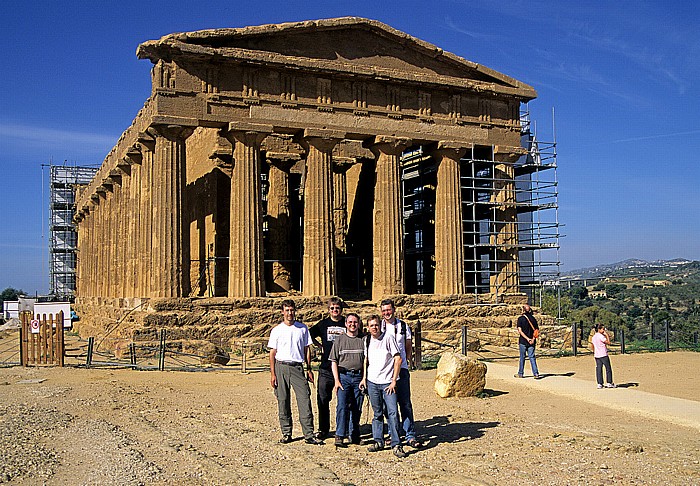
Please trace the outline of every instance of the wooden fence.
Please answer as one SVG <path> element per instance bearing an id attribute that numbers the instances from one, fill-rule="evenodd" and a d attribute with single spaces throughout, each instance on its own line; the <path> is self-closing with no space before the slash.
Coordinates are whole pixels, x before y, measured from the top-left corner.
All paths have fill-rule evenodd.
<path id="1" fill-rule="evenodd" d="M 33 316 L 31 312 L 21 312 L 20 345 L 20 359 L 22 366 L 64 366 L 65 347 L 64 342 L 64 318 L 62 310 L 58 315 L 46 314 Z"/>

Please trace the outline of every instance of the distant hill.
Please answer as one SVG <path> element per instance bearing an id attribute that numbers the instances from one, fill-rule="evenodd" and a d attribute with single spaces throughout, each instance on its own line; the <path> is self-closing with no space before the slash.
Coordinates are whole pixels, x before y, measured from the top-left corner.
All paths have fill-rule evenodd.
<path id="1" fill-rule="evenodd" d="M 700 261 L 695 261 L 679 258 L 678 259 L 668 260 L 647 261 L 638 259 L 628 259 L 620 262 L 573 270 L 571 271 L 562 273 L 562 277 L 567 278 L 597 278 L 609 276 L 643 276 L 652 277 L 657 276 L 661 278 L 686 277 L 692 274 L 700 273 Z"/>

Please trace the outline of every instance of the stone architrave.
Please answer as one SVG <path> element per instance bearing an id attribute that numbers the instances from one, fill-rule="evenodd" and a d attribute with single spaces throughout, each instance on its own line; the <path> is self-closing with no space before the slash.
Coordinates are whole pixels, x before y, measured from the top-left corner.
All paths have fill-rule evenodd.
<path id="1" fill-rule="evenodd" d="M 304 240 L 302 286 L 302 294 L 307 295 L 329 296 L 335 293 L 336 286 L 335 263 L 335 253 L 333 233 L 332 197 L 332 149 L 341 140 L 342 136 L 318 130 L 311 131 L 307 130 L 303 142 L 308 148 L 306 163 L 306 175 L 304 185 Z"/>
<path id="2" fill-rule="evenodd" d="M 464 255 L 461 188 L 460 179 L 460 160 L 467 150 L 463 147 L 453 146 L 447 143 L 440 143 L 437 150 L 433 154 L 438 162 L 435 213 L 435 286 L 434 293 L 443 295 L 460 294 L 465 292 L 464 275 Z"/>
<path id="3" fill-rule="evenodd" d="M 153 125 L 153 130 L 155 137 L 155 150 L 153 164 L 153 199 L 152 240 L 153 264 L 152 279 L 155 284 L 152 293 L 152 297 L 181 297 L 186 291 L 183 287 L 183 256 L 182 247 L 183 235 L 182 212 L 182 191 L 184 183 L 185 140 L 193 132 L 192 128 L 178 125 Z"/>
<path id="4" fill-rule="evenodd" d="M 232 124 L 225 135 L 234 147 L 233 156 L 234 160 L 231 178 L 230 209 L 230 240 L 228 297 L 259 297 L 265 295 L 265 289 L 263 259 L 262 216 L 260 144 L 267 135 L 272 132 L 272 127 L 242 127 Z"/>
<path id="5" fill-rule="evenodd" d="M 292 289 L 289 247 L 288 240 L 291 228 L 290 219 L 290 206 L 289 177 L 288 170 L 281 166 L 281 162 L 275 161 L 270 164 L 268 177 L 269 187 L 267 197 L 267 218 L 269 245 L 269 257 L 272 261 L 272 286 L 271 291 L 288 291 Z M 268 154 L 268 162 L 271 156 Z"/>
<path id="6" fill-rule="evenodd" d="M 372 299 L 377 300 L 387 296 L 403 293 L 405 288 L 401 190 L 400 167 L 399 160 L 401 154 L 411 142 L 407 139 L 391 137 L 377 137 L 370 148 L 376 157 L 376 181 L 375 185 L 373 223 L 374 230 L 373 251 L 373 266 Z"/>
<path id="7" fill-rule="evenodd" d="M 456 397 L 460 398 L 465 397 L 475 396 L 483 392 L 486 382 L 486 378 L 487 366 L 482 362 L 468 358 L 461 353 L 445 352 L 441 357 L 438 363 L 434 388 L 437 394 L 443 398 Z"/>

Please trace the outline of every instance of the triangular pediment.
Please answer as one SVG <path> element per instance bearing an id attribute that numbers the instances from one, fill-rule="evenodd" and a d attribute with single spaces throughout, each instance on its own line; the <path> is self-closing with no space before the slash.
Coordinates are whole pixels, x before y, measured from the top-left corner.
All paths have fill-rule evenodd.
<path id="1" fill-rule="evenodd" d="M 348 17 L 343 18 L 268 25 L 231 29 L 217 29 L 175 34 L 142 44 L 138 51 L 139 58 L 148 58 L 155 62 L 164 58 L 173 58 L 178 55 L 215 56 L 240 58 L 244 53 L 248 58 L 259 57 L 286 64 L 331 66 L 339 71 L 361 74 L 370 74 L 399 79 L 416 79 L 443 84 L 454 84 L 450 79 L 461 84 L 467 82 L 497 90 L 504 89 L 517 96 L 532 99 L 536 94 L 531 87 L 503 74 L 459 57 L 421 40 L 376 21 L 360 18 Z"/>

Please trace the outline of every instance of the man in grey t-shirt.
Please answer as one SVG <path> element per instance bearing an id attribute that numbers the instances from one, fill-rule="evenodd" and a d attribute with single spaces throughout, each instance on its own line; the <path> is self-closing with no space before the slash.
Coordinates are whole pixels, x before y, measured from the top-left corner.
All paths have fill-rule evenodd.
<path id="1" fill-rule="evenodd" d="M 364 343 L 360 331 L 362 324 L 359 315 L 351 313 L 346 316 L 345 322 L 346 332 L 336 337 L 331 350 L 329 358 L 331 362 L 334 379 L 334 391 L 337 395 L 335 446 L 344 446 L 349 434 L 351 443 L 360 444 L 360 423 L 361 411 L 364 397 L 359 385 L 362 378 L 362 370 L 364 359 Z"/>

